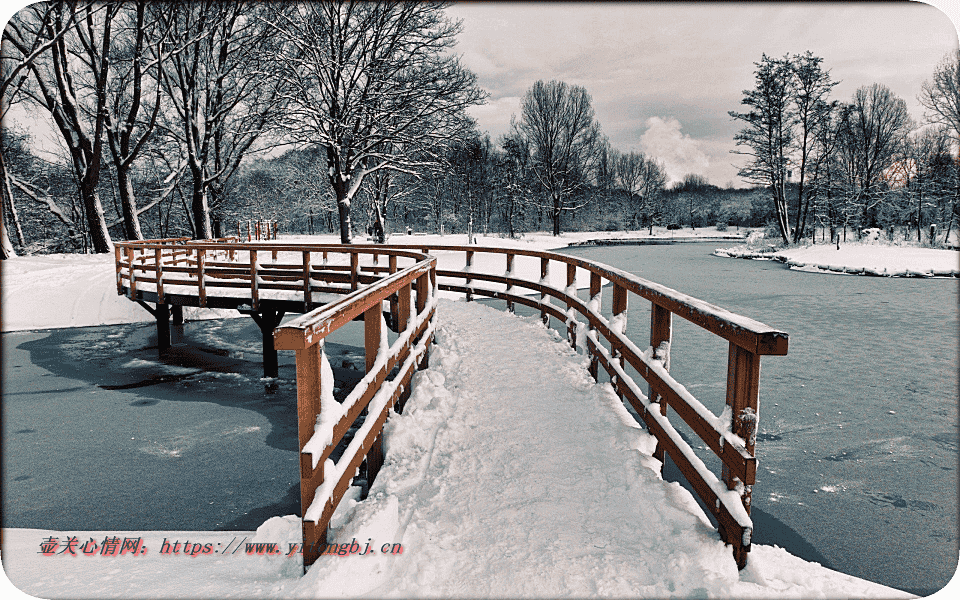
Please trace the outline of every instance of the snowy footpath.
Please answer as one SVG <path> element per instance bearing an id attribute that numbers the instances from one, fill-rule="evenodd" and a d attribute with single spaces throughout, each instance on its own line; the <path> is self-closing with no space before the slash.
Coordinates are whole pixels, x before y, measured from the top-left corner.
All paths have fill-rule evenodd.
<path id="1" fill-rule="evenodd" d="M 687 490 L 660 480 L 652 454 L 655 442 L 633 420 L 607 384 L 597 385 L 588 375 L 584 359 L 535 319 L 524 319 L 475 303 L 441 301 L 430 369 L 418 373 L 404 414 L 391 416 L 384 433 L 386 461 L 367 499 L 357 503 L 355 488 L 341 504 L 331 524 L 328 541 L 369 551 L 362 555 L 323 556 L 302 576 L 299 555 L 284 555 L 301 537 L 297 516 L 272 517 L 255 532 L 62 532 L 16 529 L 3 531 L 3 564 L 7 575 L 18 588 L 37 597 L 155 598 L 396 597 L 643 597 L 816 598 L 911 597 L 905 593 L 810 564 L 776 547 L 754 545 L 747 568 L 739 572 L 730 553 Z M 55 538 L 65 544 L 69 537 L 101 543 L 109 536 L 142 539 L 146 554 L 70 556 L 61 545 L 51 557 L 40 554 L 41 542 Z M 277 544 L 277 555 L 248 554 L 246 542 Z M 176 542 L 188 544 L 193 556 L 171 551 Z"/>

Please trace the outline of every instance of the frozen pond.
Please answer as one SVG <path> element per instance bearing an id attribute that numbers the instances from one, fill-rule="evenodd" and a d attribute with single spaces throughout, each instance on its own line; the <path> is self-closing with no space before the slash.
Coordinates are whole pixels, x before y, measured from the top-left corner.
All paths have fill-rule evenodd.
<path id="1" fill-rule="evenodd" d="M 723 244 L 688 244 L 574 248 L 567 253 L 610 264 L 790 333 L 789 356 L 763 358 L 760 395 L 759 468 L 753 499 L 757 524 L 756 543 L 775 544 L 849 574 L 925 595 L 946 585 L 957 567 L 957 529 L 958 279 L 893 279 L 790 271 L 779 263 L 718 258 L 709 253 Z M 671 373 L 718 415 L 724 405 L 727 343 L 675 317 Z M 649 304 L 632 297 L 628 333 L 644 347 L 649 325 Z M 709 463 L 719 474 L 718 462 Z"/>

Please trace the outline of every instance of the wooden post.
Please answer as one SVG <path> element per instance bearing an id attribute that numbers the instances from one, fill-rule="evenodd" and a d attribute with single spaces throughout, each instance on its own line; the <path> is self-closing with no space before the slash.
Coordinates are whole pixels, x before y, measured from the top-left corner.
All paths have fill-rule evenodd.
<path id="1" fill-rule="evenodd" d="M 199 307 L 206 307 L 206 291 L 204 275 L 205 257 L 205 249 L 196 248 L 197 262 L 197 277 L 198 285 Z"/>
<path id="2" fill-rule="evenodd" d="M 732 432 L 742 438 L 745 442 L 746 449 L 751 455 L 755 455 L 755 445 L 758 422 L 760 359 L 758 355 L 738 346 L 731 342 L 729 346 L 726 403 L 732 410 Z M 751 513 L 752 486 L 746 486 L 730 473 L 727 466 L 723 465 L 721 478 L 731 490 L 742 486 L 741 499 L 747 514 Z M 743 541 L 722 531 L 725 541 L 733 545 L 735 559 L 739 567 L 743 568 L 746 563 L 749 546 L 744 546 Z"/>
<path id="3" fill-rule="evenodd" d="M 622 333 L 626 338 L 627 298 L 627 289 L 614 281 L 612 304 L 612 321 L 620 320 L 622 324 Z M 622 355 L 619 348 L 619 344 L 615 344 L 611 341 L 611 353 L 612 362 L 623 367 Z M 615 376 L 610 377 L 618 394 L 622 401 L 623 395 L 617 384 L 620 380 Z"/>
<path id="4" fill-rule="evenodd" d="M 136 279 L 134 259 L 134 251 L 132 247 L 128 246 L 127 249 L 127 257 L 129 277 L 129 298 L 133 300 L 137 300 L 136 293 Z"/>
<path id="5" fill-rule="evenodd" d="M 411 285 L 407 284 L 397 291 L 398 299 L 397 318 L 396 325 L 398 333 L 405 331 L 408 325 L 410 315 L 411 299 Z"/>
<path id="6" fill-rule="evenodd" d="M 249 252 L 250 274 L 251 282 L 251 306 L 254 311 L 258 308 L 259 300 L 259 291 L 258 270 L 257 257 L 258 251 L 255 249 L 250 249 Z"/>
<path id="7" fill-rule="evenodd" d="M 550 259 L 545 257 L 541 257 L 540 281 L 541 285 L 549 285 L 543 282 L 546 281 L 549 275 L 549 271 Z M 550 322 L 550 317 L 545 309 L 541 308 L 541 320 L 545 325 L 549 326 Z M 540 294 L 540 303 L 542 307 L 545 299 L 548 296 L 542 292 Z"/>
<path id="8" fill-rule="evenodd" d="M 364 335 L 366 372 L 370 373 L 373 369 L 379 352 L 382 333 L 382 313 L 381 304 L 379 303 L 367 310 L 364 314 Z M 366 457 L 366 464 L 368 485 L 372 484 L 383 463 L 382 435 L 378 435 Z M 377 418 L 371 414 L 366 418 Z"/>
<path id="9" fill-rule="evenodd" d="M 399 300 L 396 294 L 390 296 L 389 301 L 390 309 L 391 323 L 398 333 L 400 331 L 398 323 L 399 314 Z M 397 272 L 397 256 L 390 254 L 388 265 L 389 274 L 393 274 Z"/>
<path id="10" fill-rule="evenodd" d="M 599 316 L 601 313 L 601 307 L 602 291 L 601 278 L 599 274 L 591 271 L 589 292 L 590 296 L 590 304 L 593 305 L 593 309 Z M 599 370 L 599 362 L 595 353 L 591 352 L 590 355 L 589 372 L 596 382 L 598 378 Z M 588 330 L 595 333 L 596 329 L 591 320 Z"/>
<path id="11" fill-rule="evenodd" d="M 257 313 L 250 313 L 252 317 L 257 324 L 261 331 L 262 337 L 262 344 L 263 366 L 264 377 L 275 378 L 278 376 L 278 355 L 274 341 L 274 331 L 284 315 L 283 311 L 268 307 L 265 307 Z"/>
<path id="12" fill-rule="evenodd" d="M 474 251 L 470 250 L 466 250 L 466 265 L 465 270 L 467 274 L 465 282 L 465 286 L 467 287 L 466 298 L 467 303 L 473 300 L 473 296 L 470 290 L 470 285 L 472 281 L 469 275 L 469 272 L 472 266 L 473 262 Z"/>
<path id="13" fill-rule="evenodd" d="M 310 307 L 312 303 L 312 294 L 310 274 L 311 268 L 310 259 L 311 259 L 309 250 L 304 250 L 302 253 L 303 277 L 303 289 L 304 299 L 303 309 L 304 313 L 310 312 Z"/>
<path id="14" fill-rule="evenodd" d="M 297 397 L 298 435 L 300 466 L 301 517 L 305 515 L 313 500 L 317 487 L 324 481 L 323 462 L 318 463 L 316 471 L 312 468 L 312 456 L 302 452 L 304 446 L 313 435 L 320 409 L 321 348 L 320 344 L 313 344 L 304 349 L 296 351 Z M 326 545 L 327 526 L 302 519 L 303 551 L 303 563 L 304 569 L 315 562 Z"/>
<path id="15" fill-rule="evenodd" d="M 156 277 L 156 284 L 157 300 L 158 304 L 164 304 L 163 274 L 162 267 L 162 249 L 159 247 L 155 247 L 155 257 L 156 269 L 155 273 Z"/>
<path id="16" fill-rule="evenodd" d="M 350 280 L 351 290 L 358 290 L 359 272 L 359 256 L 358 252 L 350 252 Z"/>
<path id="17" fill-rule="evenodd" d="M 513 277 L 514 254 L 510 253 L 506 253 L 506 271 L 505 276 L 509 278 Z M 512 313 L 515 312 L 514 301 L 507 299 L 507 310 Z M 506 293 L 511 294 L 513 290 L 513 285 L 508 283 L 506 289 Z"/>
<path id="18" fill-rule="evenodd" d="M 570 319 L 569 314 L 572 307 L 571 303 L 567 302 L 568 319 L 571 321 L 567 323 L 568 340 L 573 349 L 577 349 L 577 322 L 575 318 Z M 576 265 L 571 263 L 567 263 L 566 268 L 566 288 L 565 293 L 569 293 L 570 288 L 576 285 Z M 573 293 L 576 293 L 574 288 Z"/>
<path id="19" fill-rule="evenodd" d="M 116 244 L 115 249 L 116 280 L 117 287 L 117 291 L 118 295 L 123 295 L 122 284 L 122 247 Z"/>
<path id="20" fill-rule="evenodd" d="M 669 372 L 670 364 L 670 350 L 669 346 L 672 340 L 672 314 L 669 310 L 651 302 L 650 346 L 653 350 L 655 357 L 663 361 L 663 368 Z M 666 417 L 668 406 L 654 391 L 652 387 L 648 387 L 648 397 L 651 402 L 660 402 L 660 413 Z M 665 450 L 662 444 L 658 442 L 654 452 L 654 457 L 661 462 L 661 473 L 665 455 Z"/>

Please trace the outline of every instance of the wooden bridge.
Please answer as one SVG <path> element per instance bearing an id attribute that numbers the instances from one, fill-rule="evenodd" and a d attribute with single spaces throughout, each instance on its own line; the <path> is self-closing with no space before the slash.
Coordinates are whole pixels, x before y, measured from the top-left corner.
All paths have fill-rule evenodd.
<path id="1" fill-rule="evenodd" d="M 156 317 L 160 349 L 170 345 L 170 314 L 182 321 L 182 306 L 236 309 L 255 318 L 263 334 L 265 374 L 277 376 L 276 350 L 295 350 L 305 566 L 313 563 L 324 548 L 329 520 L 361 464 L 365 462 L 370 483 L 382 464 L 381 431 L 391 409 L 402 411 L 413 373 L 427 365 L 439 291 L 503 300 L 511 312 L 517 303 L 539 311 L 544 322 L 566 332 L 570 345 L 590 355 L 590 371 L 596 380 L 602 366 L 618 395 L 634 409 L 658 441 L 655 456 L 662 461 L 667 453 L 717 522 L 720 537 L 731 546 L 739 568 L 745 567 L 754 525 L 749 515 L 757 470 L 755 451 L 758 414 L 760 355 L 787 355 L 788 335 L 760 323 L 601 263 L 550 252 L 468 246 L 323 245 L 243 242 L 231 238 L 208 241 L 169 239 L 118 243 L 115 251 L 118 293 L 140 303 Z M 669 375 L 673 314 L 683 318 L 729 342 L 726 401 L 731 417 L 728 421 L 715 415 Z M 334 400 L 332 375 L 323 350 L 323 338 L 349 321 L 363 319 L 367 373 L 341 404 Z M 625 334 L 630 295 L 650 303 L 650 337 L 645 351 Z M 719 477 L 708 469 L 670 422 L 669 407 L 723 463 Z M 337 462 L 329 459 L 349 428 L 362 418 L 362 424 Z M 281 317 L 287 312 L 304 314 L 280 326 Z M 388 344 L 385 326 L 398 333 L 396 340 Z M 610 319 L 600 308 L 610 302 Z M 581 299 L 578 288 L 589 290 Z"/>

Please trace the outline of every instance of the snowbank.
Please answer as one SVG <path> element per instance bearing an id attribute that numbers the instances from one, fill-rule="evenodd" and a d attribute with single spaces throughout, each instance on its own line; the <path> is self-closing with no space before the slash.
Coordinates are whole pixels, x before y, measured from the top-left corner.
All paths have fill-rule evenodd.
<path id="1" fill-rule="evenodd" d="M 794 270 L 817 272 L 828 272 L 883 276 L 914 277 L 960 277 L 960 251 L 907 246 L 895 246 L 865 243 L 841 243 L 839 250 L 835 245 L 824 244 L 778 250 L 772 248 L 758 249 L 754 246 L 741 246 L 715 250 L 713 254 L 723 257 L 774 260 L 785 263 Z"/>
<path id="2" fill-rule="evenodd" d="M 11 258 L 3 261 L 1 266 L 0 305 L 2 309 L 2 331 L 15 331 L 142 322 L 153 321 L 148 311 L 127 298 L 117 294 L 114 255 L 110 254 L 89 255 L 79 254 L 56 254 Z M 186 319 L 238 317 L 237 311 L 199 309 L 187 307 L 183 311 Z"/>

